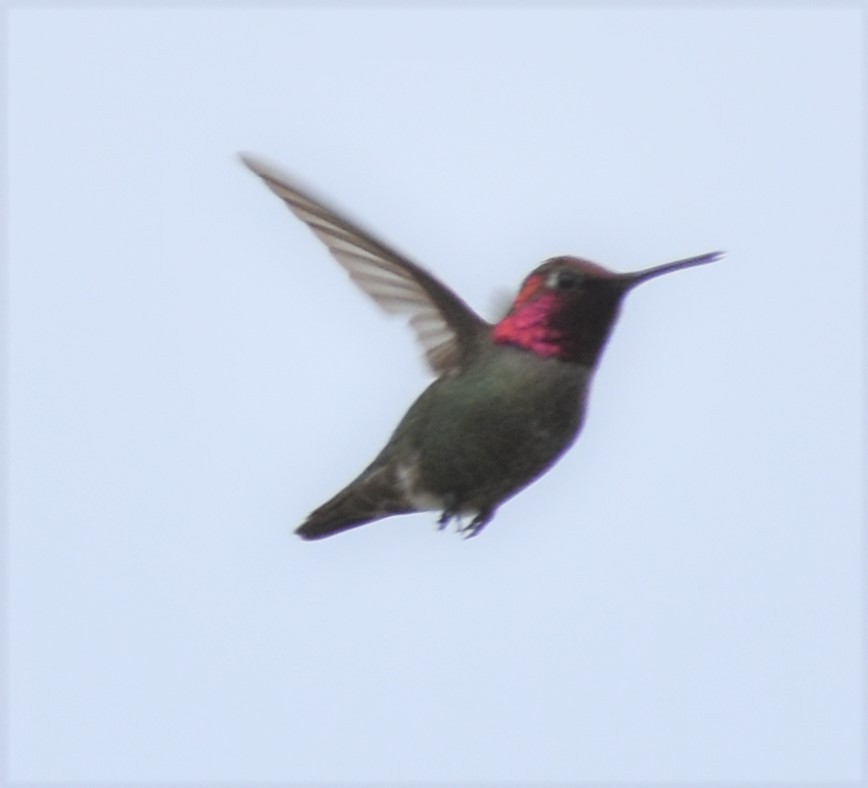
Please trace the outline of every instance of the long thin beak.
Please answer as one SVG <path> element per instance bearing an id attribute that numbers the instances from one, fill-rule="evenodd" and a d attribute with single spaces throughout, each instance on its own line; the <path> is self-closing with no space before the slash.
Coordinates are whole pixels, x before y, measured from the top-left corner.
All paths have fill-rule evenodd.
<path id="1" fill-rule="evenodd" d="M 723 257 L 725 252 L 717 251 L 675 261 L 639 271 L 625 274 L 619 276 L 626 290 L 643 282 L 661 275 L 685 268 L 711 263 Z"/>

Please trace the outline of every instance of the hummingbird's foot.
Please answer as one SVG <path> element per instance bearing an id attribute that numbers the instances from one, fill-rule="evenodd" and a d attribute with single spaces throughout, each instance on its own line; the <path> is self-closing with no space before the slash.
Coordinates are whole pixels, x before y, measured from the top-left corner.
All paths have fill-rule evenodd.
<path id="1" fill-rule="evenodd" d="M 451 509 L 445 509 L 437 521 L 438 525 L 438 530 L 444 530 L 451 520 L 457 516 L 457 512 Z"/>
<path id="2" fill-rule="evenodd" d="M 450 494 L 444 499 L 445 507 L 437 522 L 438 524 L 438 530 L 444 530 L 453 518 L 460 518 L 457 505 L 455 501 L 455 496 Z"/>
<path id="3" fill-rule="evenodd" d="M 493 511 L 492 510 L 481 511 L 465 526 L 460 526 L 458 532 L 463 535 L 466 540 L 478 535 L 485 526 L 493 517 Z"/>

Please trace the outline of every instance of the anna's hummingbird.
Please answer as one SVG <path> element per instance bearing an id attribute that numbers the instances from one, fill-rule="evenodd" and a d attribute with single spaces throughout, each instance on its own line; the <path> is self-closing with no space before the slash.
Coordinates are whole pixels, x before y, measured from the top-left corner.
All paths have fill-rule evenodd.
<path id="1" fill-rule="evenodd" d="M 639 283 L 665 273 L 718 260 L 723 253 L 713 252 L 632 273 L 614 273 L 586 260 L 568 256 L 549 258 L 526 277 L 507 315 L 494 325 L 483 320 L 456 294 L 427 271 L 329 207 L 271 167 L 245 154 L 241 159 L 321 239 L 352 279 L 387 312 L 407 314 L 431 369 L 438 376 L 411 407 L 374 461 L 350 484 L 311 514 L 295 532 L 305 539 L 320 539 L 388 516 L 423 511 L 441 511 L 440 528 L 456 517 L 460 534 L 476 536 L 492 518 L 498 506 L 545 472 L 576 439 L 583 422 L 589 385 L 626 293 Z"/>

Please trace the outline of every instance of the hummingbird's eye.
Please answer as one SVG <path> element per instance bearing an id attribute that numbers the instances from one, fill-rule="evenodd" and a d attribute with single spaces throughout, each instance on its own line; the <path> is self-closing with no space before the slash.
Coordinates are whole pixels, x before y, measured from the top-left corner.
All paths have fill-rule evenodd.
<path id="1" fill-rule="evenodd" d="M 580 276 L 576 273 L 571 271 L 563 270 L 554 273 L 549 282 L 549 286 L 555 288 L 562 290 L 567 290 L 576 288 L 580 283 Z"/>

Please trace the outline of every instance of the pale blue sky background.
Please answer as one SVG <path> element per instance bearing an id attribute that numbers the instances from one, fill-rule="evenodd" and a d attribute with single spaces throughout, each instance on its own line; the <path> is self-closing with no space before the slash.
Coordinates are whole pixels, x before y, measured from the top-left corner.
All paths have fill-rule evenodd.
<path id="1" fill-rule="evenodd" d="M 18 780 L 268 781 L 311 780 L 829 781 L 858 779 L 860 766 L 860 306 L 860 18 L 858 10 L 451 9 L 447 10 L 43 10 L 8 13 L 9 769 Z M 282 165 L 424 264 L 483 312 L 546 256 L 571 252 L 624 271 L 722 247 L 725 261 L 649 283 L 630 296 L 597 378 L 584 436 L 553 472 L 505 506 L 479 539 L 435 532 L 433 515 L 394 518 L 320 543 L 302 543 L 290 530 L 369 461 L 428 378 L 408 329 L 379 315 L 310 234 L 234 157 L 238 149 L 258 153 Z"/>

